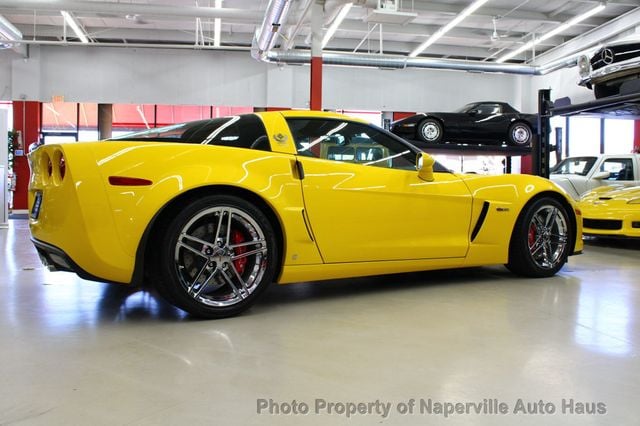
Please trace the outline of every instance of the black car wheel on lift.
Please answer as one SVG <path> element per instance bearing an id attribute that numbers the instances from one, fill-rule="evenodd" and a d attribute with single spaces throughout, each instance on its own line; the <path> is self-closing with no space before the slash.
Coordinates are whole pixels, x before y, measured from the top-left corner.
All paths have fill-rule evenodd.
<path id="1" fill-rule="evenodd" d="M 418 126 L 417 131 L 417 139 L 427 143 L 437 143 L 441 142 L 443 135 L 443 128 L 440 122 L 432 118 L 427 118 L 421 122 Z"/>
<path id="2" fill-rule="evenodd" d="M 517 122 L 510 125 L 508 132 L 508 137 L 510 144 L 517 146 L 526 146 L 530 144 L 532 139 L 533 133 L 531 127 L 527 123 L 521 122 Z"/>

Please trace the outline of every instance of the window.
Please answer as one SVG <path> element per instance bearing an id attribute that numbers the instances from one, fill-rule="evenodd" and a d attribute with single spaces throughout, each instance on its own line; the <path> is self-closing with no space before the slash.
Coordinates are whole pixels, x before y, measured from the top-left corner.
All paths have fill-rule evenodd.
<path id="1" fill-rule="evenodd" d="M 254 114 L 228 117 L 177 124 L 158 128 L 154 128 L 140 132 L 124 135 L 112 139 L 132 141 L 175 142 L 218 145 L 247 148 L 270 151 L 270 144 L 263 124 L 260 118 Z"/>
<path id="2" fill-rule="evenodd" d="M 349 162 L 380 167 L 415 170 L 416 155 L 407 145 L 376 128 L 363 124 L 338 120 L 289 118 L 287 122 L 293 135 L 299 155 L 343 162 Z"/>
<path id="3" fill-rule="evenodd" d="M 604 135 L 605 139 L 605 153 L 610 154 L 616 154 L 629 153 L 633 150 L 634 128 L 634 121 L 626 119 L 605 119 Z"/>
<path id="4" fill-rule="evenodd" d="M 595 163 L 598 157 L 575 157 L 573 158 L 568 158 L 562 161 L 551 170 L 551 174 L 573 174 L 577 175 L 586 176 L 589 172 Z"/>
<path id="5" fill-rule="evenodd" d="M 601 166 L 599 171 L 604 172 L 608 172 L 609 176 L 606 180 L 625 181 L 629 181 L 634 180 L 633 165 L 632 160 L 624 158 L 622 159 L 608 159 L 603 162 Z"/>
<path id="6" fill-rule="evenodd" d="M 488 104 L 480 104 L 476 107 L 472 109 L 478 112 L 478 114 L 483 115 L 492 115 L 501 113 L 501 108 L 499 104 L 490 104 L 486 103 Z"/>
<path id="7" fill-rule="evenodd" d="M 569 151 L 570 155 L 592 155 L 600 153 L 600 118 L 573 116 L 569 118 Z"/>
<path id="8" fill-rule="evenodd" d="M 270 151 L 270 144 L 263 124 L 260 118 L 254 114 L 247 114 L 225 118 L 226 122 L 221 126 L 207 136 L 203 143 L 215 145 L 249 148 L 261 150 Z"/>

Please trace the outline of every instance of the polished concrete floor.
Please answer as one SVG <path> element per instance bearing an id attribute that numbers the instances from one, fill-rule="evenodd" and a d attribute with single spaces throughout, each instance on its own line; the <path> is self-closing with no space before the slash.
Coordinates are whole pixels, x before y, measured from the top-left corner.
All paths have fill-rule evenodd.
<path id="1" fill-rule="evenodd" d="M 584 255 L 574 257 L 557 276 L 547 279 L 519 279 L 499 267 L 391 276 L 272 287 L 251 311 L 236 318 L 214 321 L 195 321 L 150 293 L 130 291 L 124 287 L 83 281 L 71 274 L 45 271 L 30 245 L 26 220 L 11 220 L 9 229 L 0 229 L 0 425 L 251 425 L 418 424 L 639 425 L 640 417 L 640 242 L 588 242 Z"/>

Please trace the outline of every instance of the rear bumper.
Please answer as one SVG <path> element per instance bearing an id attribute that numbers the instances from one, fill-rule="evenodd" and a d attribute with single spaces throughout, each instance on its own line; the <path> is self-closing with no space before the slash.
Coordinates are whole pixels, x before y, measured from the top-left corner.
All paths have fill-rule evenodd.
<path id="1" fill-rule="evenodd" d="M 55 246 L 33 238 L 31 240 L 35 247 L 42 263 L 51 271 L 62 271 L 75 273 L 82 278 L 87 280 L 103 282 L 113 282 L 96 276 L 89 273 L 79 266 L 61 249 Z M 117 283 L 121 285 L 125 283 Z"/>

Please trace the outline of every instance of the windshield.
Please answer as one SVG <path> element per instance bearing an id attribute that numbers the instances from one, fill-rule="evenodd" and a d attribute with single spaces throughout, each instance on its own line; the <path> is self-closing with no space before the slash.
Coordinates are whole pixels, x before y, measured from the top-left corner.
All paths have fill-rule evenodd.
<path id="1" fill-rule="evenodd" d="M 583 176 L 587 175 L 595 163 L 598 157 L 570 157 L 563 160 L 559 163 L 551 170 L 551 174 L 571 174 Z"/>

